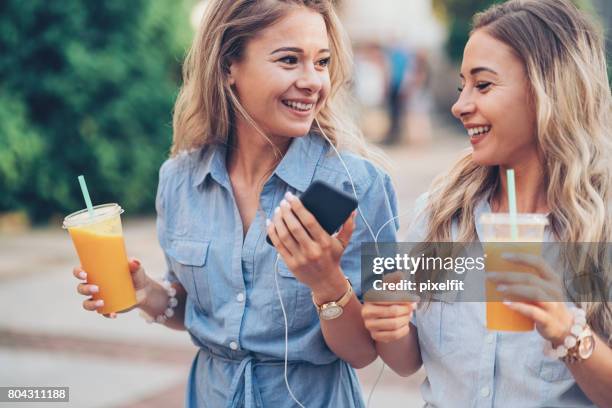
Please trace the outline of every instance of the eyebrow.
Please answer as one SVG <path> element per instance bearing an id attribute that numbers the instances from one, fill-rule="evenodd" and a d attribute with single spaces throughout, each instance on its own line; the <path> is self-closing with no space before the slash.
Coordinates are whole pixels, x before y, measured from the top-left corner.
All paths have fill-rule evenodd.
<path id="1" fill-rule="evenodd" d="M 478 73 L 485 71 L 485 72 L 489 72 L 493 74 L 498 75 L 498 73 L 492 69 L 487 67 L 476 67 L 470 70 L 470 75 L 472 75 L 472 76 Z M 463 74 L 460 73 L 459 76 L 462 78 L 464 78 Z"/>
<path id="2" fill-rule="evenodd" d="M 271 52 L 270 55 L 281 52 L 287 52 L 304 53 L 303 49 L 296 47 L 281 47 Z M 317 52 L 319 53 L 330 52 L 330 50 L 326 48 L 325 49 L 321 49 Z"/>

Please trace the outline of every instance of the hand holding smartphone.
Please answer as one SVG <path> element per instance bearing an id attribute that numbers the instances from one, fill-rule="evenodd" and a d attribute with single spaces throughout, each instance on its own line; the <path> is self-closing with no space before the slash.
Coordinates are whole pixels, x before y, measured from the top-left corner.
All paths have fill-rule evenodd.
<path id="1" fill-rule="evenodd" d="M 304 206 L 317 220 L 323 229 L 330 235 L 337 231 L 350 215 L 357 207 L 357 200 L 352 196 L 322 181 L 314 181 L 299 198 Z M 269 245 L 273 245 L 268 235 L 266 239 Z"/>

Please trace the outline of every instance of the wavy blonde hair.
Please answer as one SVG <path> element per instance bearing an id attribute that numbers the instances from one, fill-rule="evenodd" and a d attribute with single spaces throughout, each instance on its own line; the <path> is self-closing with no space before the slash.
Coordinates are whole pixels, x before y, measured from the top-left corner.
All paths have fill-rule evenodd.
<path id="1" fill-rule="evenodd" d="M 199 148 L 212 144 L 227 144 L 232 135 L 234 121 L 239 114 L 264 137 L 269 140 L 241 105 L 235 92 L 226 79 L 231 62 L 241 60 L 248 41 L 283 17 L 292 7 L 305 7 L 320 13 L 325 22 L 330 43 L 331 58 L 329 68 L 331 86 L 329 96 L 313 122 L 311 132 L 320 135 L 322 131 L 336 147 L 382 162 L 382 157 L 379 151 L 366 143 L 361 132 L 349 112 L 352 105 L 349 90 L 351 76 L 352 58 L 350 44 L 330 0 L 210 0 L 183 66 L 183 84 L 174 107 L 172 157 L 183 151 Z"/>
<path id="2" fill-rule="evenodd" d="M 536 109 L 537 127 L 537 145 L 544 162 L 544 172 L 552 231 L 558 241 L 568 243 L 611 243 L 612 233 L 610 203 L 612 188 L 611 95 L 607 75 L 603 36 L 600 28 L 567 0 L 510 0 L 475 15 L 472 32 L 481 30 L 511 47 L 525 65 Z M 476 239 L 474 211 L 477 202 L 482 199 L 489 199 L 499 187 L 499 168 L 495 166 L 480 166 L 472 160 L 471 154 L 467 154 L 456 163 L 450 172 L 434 181 L 426 210 L 428 217 L 427 242 L 451 241 L 451 226 L 453 221 L 458 222 L 458 233 L 455 242 L 470 242 Z M 587 298 L 582 297 L 590 325 L 609 341 L 612 330 L 612 315 L 608 302 L 589 302 Z M 605 251 L 598 251 L 594 245 L 587 255 L 586 264 L 597 268 L 606 267 Z M 600 282 L 596 290 L 607 298 L 605 282 Z"/>

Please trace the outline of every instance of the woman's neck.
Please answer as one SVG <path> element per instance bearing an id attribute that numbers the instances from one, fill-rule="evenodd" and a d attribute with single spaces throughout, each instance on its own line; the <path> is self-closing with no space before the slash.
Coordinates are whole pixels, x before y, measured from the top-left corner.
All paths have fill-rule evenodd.
<path id="1" fill-rule="evenodd" d="M 508 193 L 508 181 L 506 171 L 510 168 L 514 169 L 517 209 L 518 213 L 546 213 L 550 211 L 547 202 L 547 189 L 545 185 L 543 166 L 539 160 L 530 160 L 511 166 L 499 165 L 500 177 L 500 184 L 498 189 L 493 198 L 492 207 L 494 212 L 509 212 Z"/>
<path id="2" fill-rule="evenodd" d="M 287 151 L 291 142 L 290 138 L 269 137 L 269 141 L 264 138 L 264 136 L 251 127 L 247 127 L 238 125 L 231 145 L 228 150 L 227 163 L 228 173 L 233 180 L 239 178 L 242 184 L 254 186 L 262 183 L 273 171 Z"/>

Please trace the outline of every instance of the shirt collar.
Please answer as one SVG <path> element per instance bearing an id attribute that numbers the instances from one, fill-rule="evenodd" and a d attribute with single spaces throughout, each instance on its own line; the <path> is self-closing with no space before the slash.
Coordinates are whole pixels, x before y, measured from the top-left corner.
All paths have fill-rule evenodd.
<path id="1" fill-rule="evenodd" d="M 215 144 L 202 148 L 197 166 L 195 172 L 193 180 L 193 185 L 198 186 L 203 183 L 208 175 L 224 186 L 228 180 L 225 161 L 227 149 L 225 145 Z"/>
<path id="2" fill-rule="evenodd" d="M 317 164 L 324 150 L 325 145 L 322 139 L 316 135 L 308 134 L 302 137 L 294 138 L 287 152 L 273 173 L 282 180 L 297 191 L 302 192 L 309 186 L 314 176 Z M 211 145 L 201 150 L 199 163 L 194 174 L 193 185 L 197 186 L 203 183 L 208 175 L 223 185 L 229 185 L 226 166 L 226 158 L 227 148 L 223 145 Z"/>
<path id="3" fill-rule="evenodd" d="M 317 165 L 324 150 L 325 145 L 323 141 L 319 136 L 308 134 L 306 136 L 295 138 L 292 142 L 287 152 L 273 173 L 290 186 L 300 192 L 305 191 L 307 187 L 311 184 Z"/>

